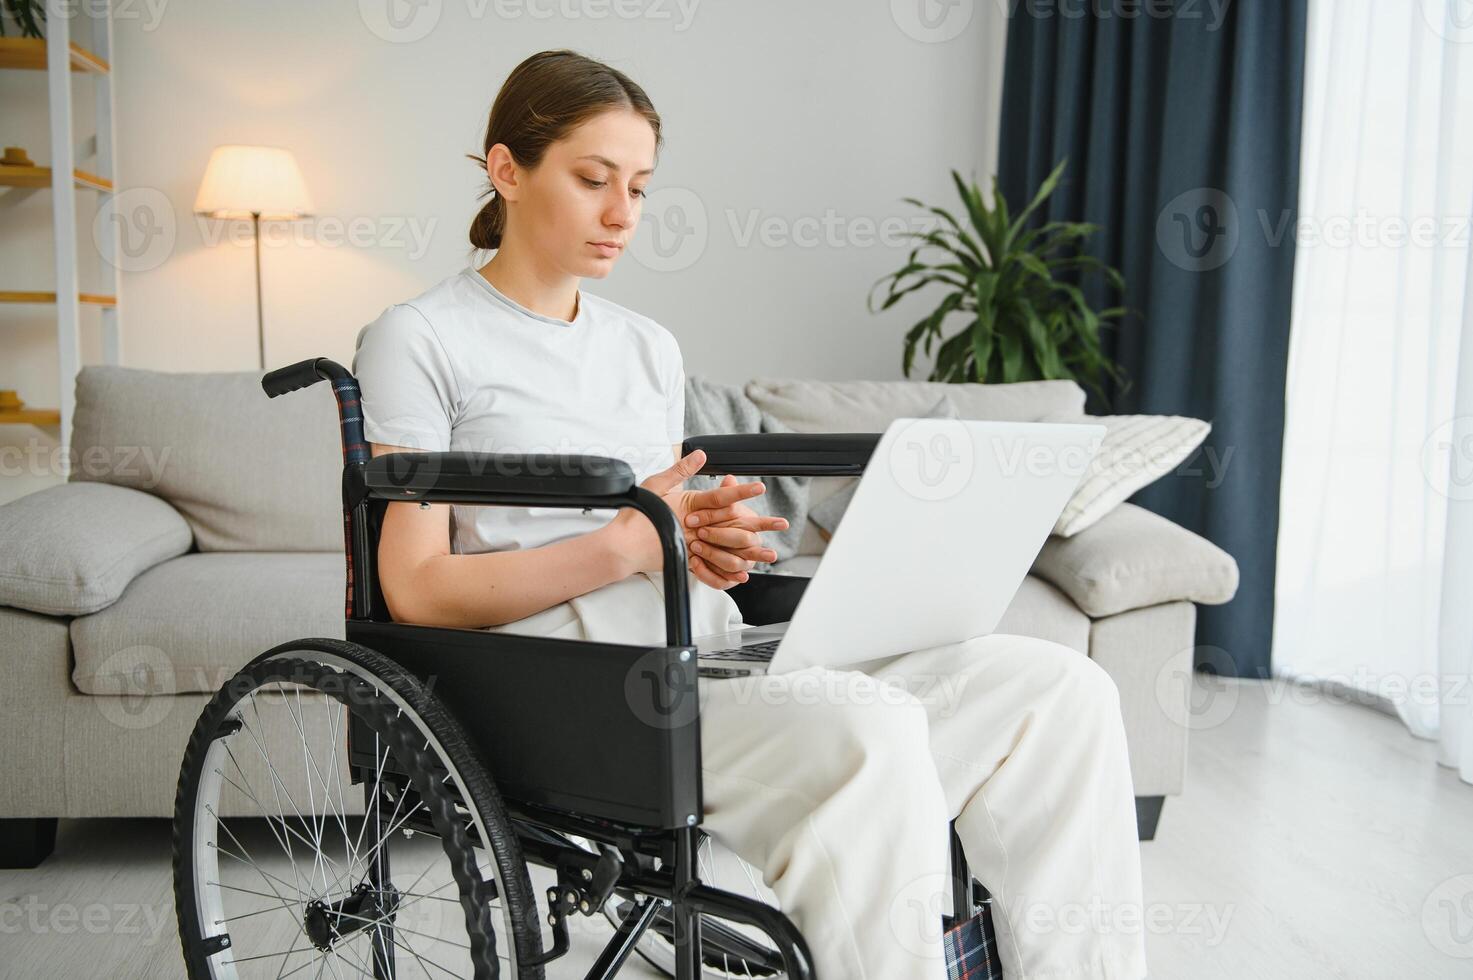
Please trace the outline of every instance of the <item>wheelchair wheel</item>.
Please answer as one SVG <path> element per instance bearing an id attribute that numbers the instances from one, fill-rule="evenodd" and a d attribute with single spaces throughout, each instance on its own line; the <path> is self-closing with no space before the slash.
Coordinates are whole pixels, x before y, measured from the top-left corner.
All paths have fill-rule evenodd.
<path id="1" fill-rule="evenodd" d="M 787 976 L 781 956 L 764 932 L 754 927 L 703 913 L 702 918 L 702 980 L 726 980 L 730 978 L 781 978 Z M 708 834 L 702 839 L 698 852 L 698 874 L 703 884 L 749 898 L 774 907 L 779 904 L 775 894 L 763 883 L 760 871 Z M 668 976 L 675 977 L 675 958 L 672 923 L 667 910 L 661 913 L 640 939 L 635 951 L 649 964 Z M 605 918 L 615 927 L 634 908 L 634 900 L 630 894 L 617 892 L 604 907 Z M 581 839 L 575 839 L 582 846 L 593 847 Z"/>
<path id="2" fill-rule="evenodd" d="M 538 913 L 521 850 L 494 785 L 459 725 L 417 680 L 379 653 L 340 640 L 314 639 L 286 643 L 254 659 L 210 700 L 192 733 L 181 769 L 173 826 L 174 887 L 180 938 L 189 977 L 460 977 L 540 980 L 542 942 Z"/>

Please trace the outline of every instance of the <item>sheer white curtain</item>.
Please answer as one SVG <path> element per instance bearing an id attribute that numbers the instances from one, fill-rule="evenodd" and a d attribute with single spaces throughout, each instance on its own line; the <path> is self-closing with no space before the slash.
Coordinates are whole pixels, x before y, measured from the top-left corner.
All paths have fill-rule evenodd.
<path id="1" fill-rule="evenodd" d="M 1310 0 L 1293 319 L 1288 374 L 1273 656 L 1276 675 L 1348 686 L 1383 699 L 1417 737 L 1442 739 L 1441 761 L 1473 783 L 1473 513 L 1473 426 L 1457 417 L 1473 415 L 1473 280 L 1469 272 L 1469 221 L 1473 198 L 1473 7 L 1467 0 Z"/>

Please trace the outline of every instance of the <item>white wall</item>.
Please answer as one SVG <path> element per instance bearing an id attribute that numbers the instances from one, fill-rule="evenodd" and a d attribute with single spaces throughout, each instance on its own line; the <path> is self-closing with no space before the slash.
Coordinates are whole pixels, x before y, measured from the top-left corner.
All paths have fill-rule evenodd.
<path id="1" fill-rule="evenodd" d="M 904 260 L 906 246 L 878 242 L 880 226 L 914 218 L 905 195 L 952 207 L 951 168 L 986 179 L 994 169 L 1005 27 L 998 5 L 977 0 L 942 9 L 928 0 L 829 0 L 799 4 L 721 0 L 373 0 L 302 3 L 283 0 L 115 0 L 120 173 L 123 213 L 165 212 L 164 234 L 123 263 L 124 364 L 160 370 L 247 370 L 256 368 L 254 277 L 250 241 L 189 213 L 210 150 L 221 142 L 276 144 L 296 152 L 319 216 L 300 226 L 279 226 L 263 251 L 268 367 L 319 354 L 348 363 L 357 330 L 391 303 L 408 298 L 472 260 L 465 233 L 485 177 L 463 154 L 479 152 L 489 104 L 508 71 L 528 54 L 549 47 L 571 47 L 625 70 L 646 89 L 665 122 L 665 143 L 637 243 L 609 278 L 584 287 L 656 318 L 680 339 L 689 372 L 731 383 L 762 374 L 828 378 L 899 378 L 903 330 L 928 308 L 920 297 L 878 316 L 864 308 L 869 286 Z M 57 377 L 46 309 L 0 309 L 0 382 L 36 406 L 55 406 Z M 48 191 L 0 214 L 0 288 L 52 288 Z M 4 144 L 22 143 L 47 164 L 44 74 L 5 72 L 0 79 Z M 0 500 L 55 481 L 51 473 L 17 473 L 11 448 Z M 57 432 L 5 425 L 0 447 L 55 447 Z M 84 310 L 84 361 L 98 360 L 93 316 Z M 917 17 L 922 8 L 950 18 L 930 32 Z M 409 21 L 399 32 L 384 15 L 390 4 Z M 683 240 L 671 236 L 675 225 L 696 229 Z"/>

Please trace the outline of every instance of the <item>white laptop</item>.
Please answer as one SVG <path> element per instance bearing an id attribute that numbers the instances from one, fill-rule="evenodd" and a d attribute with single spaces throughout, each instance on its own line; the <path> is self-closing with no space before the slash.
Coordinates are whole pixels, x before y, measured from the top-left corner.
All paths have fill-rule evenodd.
<path id="1" fill-rule="evenodd" d="M 886 429 L 790 621 L 694 638 L 701 676 L 713 677 L 785 672 L 813 665 L 846 666 L 993 632 L 1099 447 L 1106 429 L 1098 423 L 1028 423 L 954 419 L 898 418 Z"/>

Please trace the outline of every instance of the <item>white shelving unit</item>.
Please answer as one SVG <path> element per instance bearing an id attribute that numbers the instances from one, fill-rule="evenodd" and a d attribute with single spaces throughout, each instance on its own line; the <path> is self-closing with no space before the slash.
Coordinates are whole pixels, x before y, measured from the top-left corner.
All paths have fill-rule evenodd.
<path id="1" fill-rule="evenodd" d="M 73 5 L 70 13 L 59 0 L 49 0 L 44 39 L 0 37 L 0 70 L 43 70 L 47 72 L 51 166 L 0 166 L 0 204 L 8 205 L 49 188 L 52 207 L 55 277 L 51 290 L 0 280 L 0 303 L 48 304 L 55 309 L 60 402 L 56 409 L 35 409 L 28 405 L 18 412 L 0 412 L 0 423 L 59 427 L 62 446 L 70 445 L 76 376 L 80 368 L 81 307 L 85 305 L 99 309 L 103 363 L 120 364 L 122 345 L 118 306 L 120 232 L 116 219 L 105 222 L 96 238 L 98 248 L 77 240 L 78 192 L 95 197 L 94 208 L 101 208 L 116 191 L 114 100 L 112 80 L 113 24 L 111 3 Z M 92 80 L 95 102 L 95 133 L 74 144 L 72 73 L 81 73 Z M 82 247 L 99 262 L 96 280 L 102 292 L 82 292 L 80 269 Z M 96 155 L 96 173 L 78 170 L 76 160 Z M 91 23 L 85 45 L 72 37 L 74 26 Z"/>

